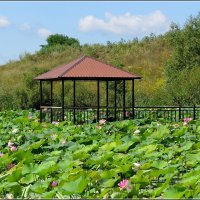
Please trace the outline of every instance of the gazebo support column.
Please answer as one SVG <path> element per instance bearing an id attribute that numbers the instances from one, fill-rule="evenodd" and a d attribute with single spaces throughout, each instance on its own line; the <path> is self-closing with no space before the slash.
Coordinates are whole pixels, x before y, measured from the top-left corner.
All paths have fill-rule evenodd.
<path id="1" fill-rule="evenodd" d="M 114 118 L 116 122 L 117 119 L 117 83 L 115 79 L 114 84 Z"/>
<path id="2" fill-rule="evenodd" d="M 41 108 L 43 101 L 43 96 L 42 92 L 43 94 L 42 87 L 42 80 L 40 80 L 40 121 L 42 124 L 42 108 Z"/>
<path id="3" fill-rule="evenodd" d="M 62 80 L 62 121 L 64 121 L 64 80 Z"/>
<path id="4" fill-rule="evenodd" d="M 133 120 L 135 117 L 135 113 L 134 109 L 135 105 L 134 92 L 134 79 L 132 79 L 132 116 Z"/>
<path id="5" fill-rule="evenodd" d="M 100 101 L 99 97 L 100 97 L 99 82 L 99 80 L 97 80 L 97 122 L 99 122 L 99 113 Z"/>
<path id="6" fill-rule="evenodd" d="M 125 96 L 126 94 L 125 93 L 125 88 L 126 90 L 125 86 L 125 82 L 126 83 L 124 79 L 123 81 L 123 119 L 127 118 L 126 117 L 125 103 Z"/>
<path id="7" fill-rule="evenodd" d="M 106 80 L 106 119 L 108 122 L 108 80 Z"/>
<path id="8" fill-rule="evenodd" d="M 52 124 L 53 118 L 53 112 L 52 108 L 53 104 L 53 82 L 51 79 L 50 84 L 50 98 L 51 112 L 51 119 L 50 120 Z"/>
<path id="9" fill-rule="evenodd" d="M 73 80 L 73 108 L 74 106 L 73 113 L 73 119 L 74 125 L 76 122 L 76 107 L 75 109 L 76 105 L 76 82 L 77 81 Z"/>

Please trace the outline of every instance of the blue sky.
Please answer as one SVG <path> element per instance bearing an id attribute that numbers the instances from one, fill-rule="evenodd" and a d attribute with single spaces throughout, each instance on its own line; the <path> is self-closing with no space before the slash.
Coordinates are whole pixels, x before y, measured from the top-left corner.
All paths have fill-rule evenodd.
<path id="1" fill-rule="evenodd" d="M 191 15 L 196 16 L 200 10 L 200 2 L 179 1 L 175 2 L 160 1 L 150 2 L 129 1 L 125 2 L 114 1 L 110 2 L 90 1 L 84 2 L 72 1 L 50 2 L 52 1 L 38 2 L 28 2 L 0 1 L 0 65 L 4 64 L 10 60 L 16 60 L 18 57 L 26 52 L 33 53 L 40 49 L 40 45 L 45 43 L 45 41 L 48 35 L 56 33 L 63 34 L 79 39 L 81 44 L 88 43 L 105 43 L 108 41 L 118 41 L 122 38 L 126 40 L 136 37 L 141 38 L 151 33 L 160 34 L 166 32 L 169 28 L 169 26 L 172 21 L 181 25 L 185 23 L 187 18 Z"/>

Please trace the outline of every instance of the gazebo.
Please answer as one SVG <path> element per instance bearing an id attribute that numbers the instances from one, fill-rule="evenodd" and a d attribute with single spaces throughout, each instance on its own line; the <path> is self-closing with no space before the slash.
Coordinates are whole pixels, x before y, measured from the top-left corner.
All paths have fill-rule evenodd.
<path id="1" fill-rule="evenodd" d="M 117 96 L 117 82 L 118 80 L 122 81 L 123 93 L 123 104 L 122 108 L 123 118 L 124 120 L 126 117 L 126 91 L 126 86 L 125 84 L 127 80 L 131 81 L 132 94 L 131 107 L 129 107 L 131 110 L 131 117 L 133 120 L 135 115 L 134 110 L 135 105 L 134 98 L 134 79 L 141 79 L 141 76 L 135 75 L 115 67 L 87 56 L 84 56 L 67 64 L 62 65 L 55 68 L 45 73 L 38 76 L 34 79 L 40 81 L 40 122 L 43 121 L 42 117 L 44 112 L 50 111 L 50 122 L 54 121 L 53 109 L 60 109 L 60 121 L 64 121 L 66 118 L 65 110 L 71 109 L 72 116 L 72 121 L 76 124 L 76 113 L 84 109 L 93 109 L 95 112 L 95 121 L 99 121 L 101 117 L 100 109 L 104 109 L 106 114 L 105 118 L 109 121 L 109 109 L 113 109 L 114 113 L 113 121 L 117 119 L 117 109 L 118 109 L 116 100 Z M 96 81 L 97 93 L 97 105 L 94 107 L 89 107 L 85 108 L 76 106 L 76 80 L 89 81 Z M 65 98 L 65 81 L 69 80 L 73 82 L 73 107 L 67 108 L 65 105 L 64 96 Z M 57 107 L 53 107 L 52 103 L 53 99 L 53 81 L 61 81 L 61 106 Z M 43 87 L 42 85 L 44 81 L 50 82 L 50 106 L 43 105 Z M 108 105 L 108 82 L 114 81 L 114 106 L 112 107 Z M 106 85 L 106 106 L 100 106 L 100 81 L 104 81 Z"/>

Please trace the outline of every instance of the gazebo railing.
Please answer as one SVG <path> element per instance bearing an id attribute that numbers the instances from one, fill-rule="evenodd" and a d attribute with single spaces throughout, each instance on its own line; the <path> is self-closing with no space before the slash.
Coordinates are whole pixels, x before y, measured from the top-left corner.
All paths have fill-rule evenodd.
<path id="1" fill-rule="evenodd" d="M 110 107 L 102 106 L 98 108 L 94 106 L 95 107 L 70 107 L 64 108 L 64 120 L 73 122 L 77 124 L 90 123 L 97 122 L 97 113 L 99 110 L 99 119 L 105 119 L 108 121 L 118 121 L 126 119 L 133 119 L 133 114 L 132 107 Z M 161 119 L 167 122 L 177 122 L 182 120 L 187 117 L 195 119 L 200 119 L 200 107 L 198 106 L 189 107 L 185 106 L 183 107 L 170 106 L 166 107 L 134 107 L 134 119 L 148 118 L 152 120 L 157 120 Z M 62 121 L 62 107 L 45 106 L 41 106 L 41 121 L 53 122 L 54 121 Z"/>

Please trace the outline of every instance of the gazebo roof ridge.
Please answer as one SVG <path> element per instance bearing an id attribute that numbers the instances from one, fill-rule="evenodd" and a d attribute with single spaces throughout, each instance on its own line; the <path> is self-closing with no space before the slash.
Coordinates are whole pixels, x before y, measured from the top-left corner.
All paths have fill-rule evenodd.
<path id="1" fill-rule="evenodd" d="M 65 72 L 64 72 L 59 76 L 57 77 L 62 78 L 64 74 L 65 74 L 73 68 L 83 60 L 86 56 L 83 56 L 78 59 L 77 60 L 69 69 L 65 70 Z M 66 65 L 66 63 L 64 64 L 61 66 Z M 73 62 L 73 61 L 72 60 L 72 62 Z"/>
<path id="2" fill-rule="evenodd" d="M 135 76 L 138 76 L 140 80 L 142 77 L 139 75 L 133 74 L 124 70 L 122 70 L 122 69 L 107 63 L 96 59 L 89 56 L 83 56 L 85 59 L 87 57 L 101 63 L 109 66 L 112 68 L 119 70 L 123 72 L 125 72 Z"/>
<path id="3" fill-rule="evenodd" d="M 66 64 L 61 65 L 47 72 L 40 75 L 35 78 L 37 80 L 49 80 L 70 79 L 82 79 L 87 80 L 91 79 L 95 80 L 100 79 L 141 79 L 141 76 L 128 72 L 119 68 L 93 58 L 85 55 L 77 59 Z"/>

